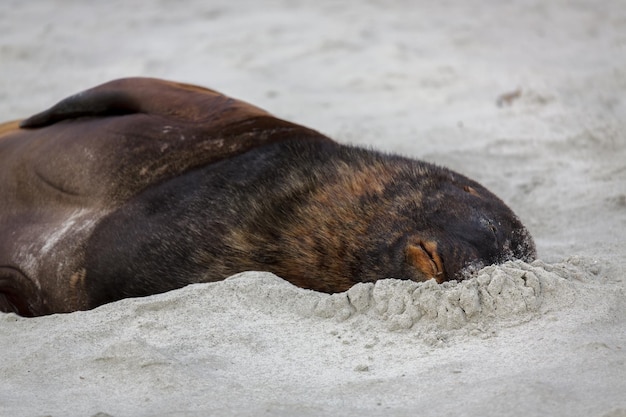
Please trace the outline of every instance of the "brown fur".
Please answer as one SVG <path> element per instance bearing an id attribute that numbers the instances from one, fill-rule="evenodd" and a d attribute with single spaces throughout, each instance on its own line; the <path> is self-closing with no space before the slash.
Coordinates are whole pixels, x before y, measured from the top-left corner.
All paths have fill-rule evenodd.
<path id="1" fill-rule="evenodd" d="M 0 310 L 37 315 L 86 309 L 122 298 L 158 293 L 196 282 L 216 281 L 245 270 L 269 270 L 299 286 L 327 292 L 345 291 L 357 282 L 371 282 L 383 278 L 442 281 L 462 278 L 461 270 L 471 264 L 483 265 L 516 257 L 528 260 L 535 258 L 534 244 L 525 228 L 505 204 L 479 184 L 459 174 L 419 161 L 338 144 L 313 130 L 274 117 L 258 108 L 200 87 L 153 79 L 133 78 L 113 81 L 61 101 L 51 108 L 20 123 L 0 124 L 0 277 Z"/>

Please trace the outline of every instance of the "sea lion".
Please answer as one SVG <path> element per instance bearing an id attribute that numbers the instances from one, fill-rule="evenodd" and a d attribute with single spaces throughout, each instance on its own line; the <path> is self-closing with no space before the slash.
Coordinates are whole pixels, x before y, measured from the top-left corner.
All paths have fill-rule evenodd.
<path id="1" fill-rule="evenodd" d="M 123 298 L 159 293 L 194 283 L 216 281 L 246 270 L 268 270 L 300 287 L 332 293 L 346 290 L 358 282 L 370 282 L 385 278 L 444 281 L 463 278 L 462 271 L 469 265 L 480 266 L 517 258 L 529 261 L 536 257 L 533 239 L 517 217 L 500 199 L 479 184 L 455 172 L 422 161 L 336 143 L 319 132 L 272 116 L 262 109 L 205 88 L 150 78 L 131 78 L 112 81 L 70 97 L 43 112 L 22 121 L 0 126 L 0 310 L 31 316 L 88 309 Z"/>

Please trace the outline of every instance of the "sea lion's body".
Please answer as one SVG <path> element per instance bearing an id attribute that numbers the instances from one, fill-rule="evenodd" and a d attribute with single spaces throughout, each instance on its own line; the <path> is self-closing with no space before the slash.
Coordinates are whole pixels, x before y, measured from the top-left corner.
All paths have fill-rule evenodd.
<path id="1" fill-rule="evenodd" d="M 37 315 L 86 309 L 126 297 L 154 294 L 197 282 L 215 281 L 245 270 L 269 270 L 299 286 L 327 292 L 346 291 L 353 283 L 387 278 L 444 280 L 456 278 L 460 270 L 469 263 L 489 264 L 513 257 L 533 259 L 533 241 L 516 217 L 499 199 L 478 184 L 458 174 L 423 162 L 339 144 L 311 129 L 277 119 L 261 109 L 202 88 L 151 79 L 125 79 L 108 83 L 62 101 L 56 106 L 21 123 L 0 125 L 0 311 Z"/>

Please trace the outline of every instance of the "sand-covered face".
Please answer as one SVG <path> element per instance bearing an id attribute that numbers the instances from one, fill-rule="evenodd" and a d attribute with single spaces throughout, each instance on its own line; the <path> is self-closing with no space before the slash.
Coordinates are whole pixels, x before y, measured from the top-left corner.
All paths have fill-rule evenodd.
<path id="1" fill-rule="evenodd" d="M 336 293 L 335 283 L 341 280 L 343 289 L 357 282 L 372 282 L 380 279 L 395 278 L 419 281 L 434 279 L 439 282 L 464 279 L 464 269 L 474 269 L 515 259 L 531 261 L 535 258 L 534 243 L 528 232 L 513 212 L 497 197 L 479 184 L 462 175 L 423 161 L 351 147 L 334 146 L 289 148 L 288 163 L 293 165 L 293 178 L 280 184 L 282 189 L 296 189 L 305 196 L 286 224 L 281 225 L 280 232 L 290 236 L 285 251 L 288 260 L 299 259 L 310 263 L 304 268 L 299 264 L 277 274 L 305 287 Z M 302 284 L 298 277 L 319 269 L 320 265 L 326 269 L 313 280 Z M 275 205 L 283 207 L 287 198 Z"/>
<path id="2" fill-rule="evenodd" d="M 518 259 L 529 262 L 536 258 L 535 246 L 532 237 L 514 213 L 498 198 L 479 184 L 465 178 L 454 175 L 447 181 L 438 183 L 436 187 L 422 194 L 421 213 L 416 216 L 419 232 L 408 237 L 404 255 L 407 263 L 415 269 L 418 276 L 423 275 L 425 279 L 434 278 L 439 282 L 464 279 L 471 272 L 488 265 L 502 263 L 509 260 Z"/>

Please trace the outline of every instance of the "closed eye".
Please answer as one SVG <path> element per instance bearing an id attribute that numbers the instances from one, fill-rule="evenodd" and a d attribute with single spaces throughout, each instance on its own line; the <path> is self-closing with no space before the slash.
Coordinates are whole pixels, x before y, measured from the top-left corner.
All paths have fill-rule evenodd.
<path id="1" fill-rule="evenodd" d="M 429 241 L 420 239 L 415 243 L 408 245 L 406 251 L 407 261 L 421 273 L 427 279 L 433 278 L 440 283 L 446 280 L 443 267 L 443 262 L 437 251 L 437 243 L 433 241 Z"/>
<path id="2" fill-rule="evenodd" d="M 442 270 L 436 261 L 435 257 L 435 253 L 433 250 L 432 245 L 429 245 L 422 241 L 419 242 L 419 247 L 425 252 L 429 259 L 433 273 L 433 276 L 436 277 L 443 274 Z"/>

